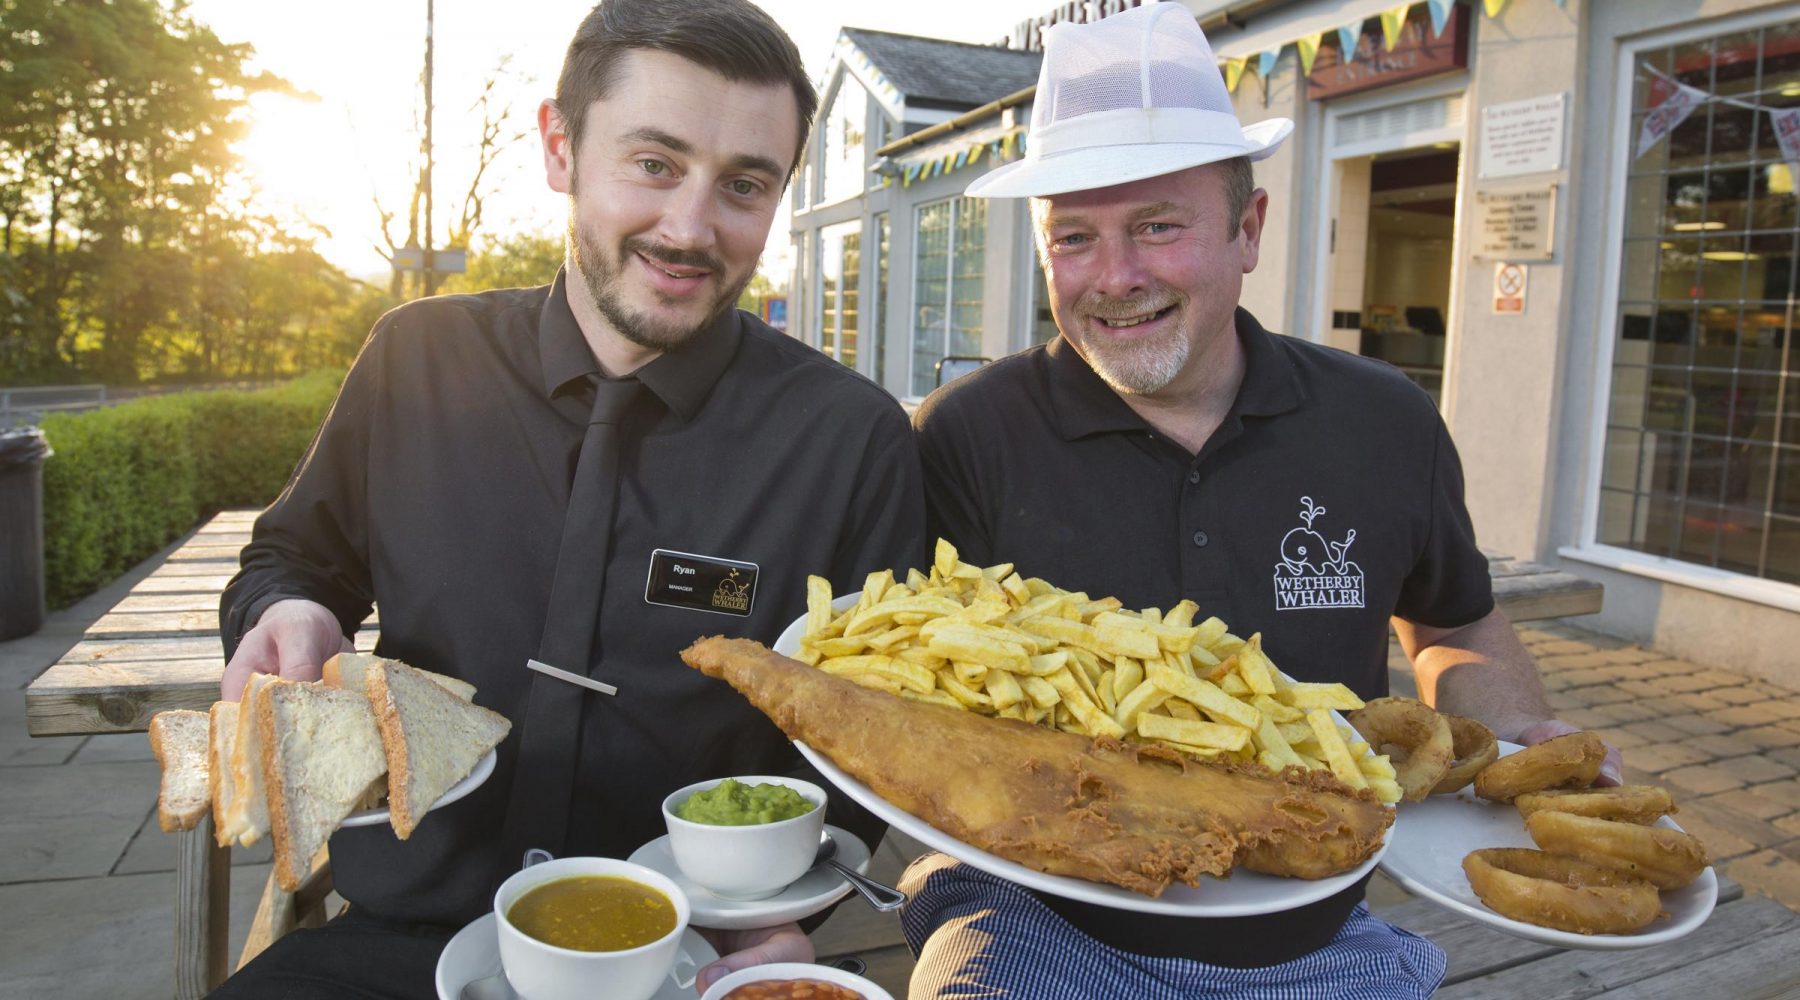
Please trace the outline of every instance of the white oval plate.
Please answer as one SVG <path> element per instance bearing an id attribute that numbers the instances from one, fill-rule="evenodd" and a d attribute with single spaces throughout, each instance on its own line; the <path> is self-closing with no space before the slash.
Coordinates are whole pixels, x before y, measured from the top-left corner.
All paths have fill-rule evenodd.
<path id="1" fill-rule="evenodd" d="M 1228 880 L 1202 876 L 1198 887 L 1172 883 L 1157 899 L 1110 885 L 1043 873 L 970 846 L 891 804 L 804 743 L 796 742 L 795 747 L 833 784 L 896 829 L 953 858 L 1028 888 L 1093 904 L 1134 911 L 1181 916 L 1230 917 L 1287 911 L 1318 901 L 1347 889 L 1374 869 L 1395 838 L 1392 828 L 1375 854 L 1358 867 L 1325 879 L 1311 880 L 1274 876 L 1239 869 Z M 777 640 L 774 651 L 791 657 L 797 650 L 806 625 L 804 615 L 789 626 Z M 861 594 L 853 593 L 834 598 L 833 609 L 840 612 L 856 603 Z"/>
<path id="2" fill-rule="evenodd" d="M 819 912 L 853 891 L 848 882 L 829 866 L 816 866 L 778 894 L 761 900 L 747 901 L 726 899 L 713 894 L 683 874 L 673 856 L 667 835 L 641 846 L 627 859 L 665 875 L 689 897 L 692 926 L 727 930 L 763 928 L 799 920 Z M 860 873 L 866 873 L 871 857 L 869 850 L 854 833 L 829 824 L 825 825 L 838 845 L 837 861 Z"/>
<path id="3" fill-rule="evenodd" d="M 1670 915 L 1638 933 L 1626 935 L 1585 935 L 1542 927 L 1508 918 L 1486 907 L 1477 897 L 1462 870 L 1462 860 L 1473 850 L 1490 847 L 1535 847 L 1515 806 L 1480 800 L 1470 786 L 1452 795 L 1435 795 L 1421 802 L 1401 804 L 1401 819 L 1390 836 L 1391 848 L 1380 866 L 1404 888 L 1464 916 L 1516 936 L 1564 948 L 1603 950 L 1631 949 L 1665 943 L 1688 934 L 1703 923 L 1716 905 L 1718 880 L 1710 866 L 1689 886 L 1661 893 L 1663 909 Z M 1523 748 L 1503 740 L 1499 745 L 1503 757 Z M 1679 830 L 1679 825 L 1666 816 L 1657 825 Z"/>
<path id="4" fill-rule="evenodd" d="M 476 765 L 473 771 L 463 779 L 450 787 L 430 808 L 434 810 L 460 800 L 486 781 L 493 771 L 496 763 L 497 753 L 491 749 Z M 343 827 L 355 827 L 388 824 L 390 820 L 389 810 L 383 806 L 351 813 L 339 825 Z"/>
<path id="5" fill-rule="evenodd" d="M 435 986 L 439 1000 L 459 1000 L 464 986 L 475 980 L 500 974 L 502 970 L 495 916 L 491 911 L 476 919 L 453 936 L 440 955 L 435 972 Z M 683 934 L 682 945 L 699 966 L 703 966 L 717 959 L 719 954 L 690 926 Z M 695 1000 L 696 993 L 692 987 L 682 988 L 666 977 L 652 1000 Z M 517 998 L 517 993 L 502 979 L 504 997 Z"/>

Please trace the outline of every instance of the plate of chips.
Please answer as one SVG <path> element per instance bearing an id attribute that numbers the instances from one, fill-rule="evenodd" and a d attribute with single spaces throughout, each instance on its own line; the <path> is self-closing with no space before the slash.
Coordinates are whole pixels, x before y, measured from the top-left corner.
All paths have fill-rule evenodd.
<path id="1" fill-rule="evenodd" d="M 808 611 L 777 638 L 774 650 L 857 683 L 913 699 L 1088 735 L 1160 743 L 1195 757 L 1258 761 L 1275 770 L 1294 765 L 1330 769 L 1349 785 L 1373 788 L 1385 802 L 1399 798 L 1390 763 L 1369 749 L 1336 711 L 1362 705 L 1343 685 L 1296 682 L 1277 669 L 1260 650 L 1260 637 L 1238 638 L 1216 617 L 1193 623 L 1199 609 L 1189 600 L 1169 610 L 1126 611 L 1118 601 L 1060 590 L 1040 580 L 1023 580 L 1009 566 L 975 567 L 957 560 L 954 548 L 941 541 L 930 575 L 912 570 L 902 582 L 890 570 L 870 574 L 862 591 L 833 597 L 823 578 L 809 578 Z M 1085 880 L 1041 873 L 968 845 L 891 804 L 803 743 L 799 749 L 828 780 L 897 829 L 965 863 L 1034 889 L 1115 908 L 1189 916 L 1233 916 L 1284 911 L 1329 897 L 1367 876 L 1387 847 L 1354 869 L 1316 881 L 1237 871 L 1228 879 L 1203 878 L 1198 888 L 1174 884 L 1157 898 Z"/>

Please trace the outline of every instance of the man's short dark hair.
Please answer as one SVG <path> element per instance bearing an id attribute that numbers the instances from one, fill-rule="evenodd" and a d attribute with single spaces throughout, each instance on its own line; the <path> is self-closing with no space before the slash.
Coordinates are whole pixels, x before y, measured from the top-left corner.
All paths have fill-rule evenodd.
<path id="1" fill-rule="evenodd" d="M 747 0 L 601 0 L 581 22 L 569 46 L 555 92 L 555 102 L 573 150 L 579 147 L 587 110 L 593 102 L 604 98 L 617 78 L 622 57 L 632 50 L 654 50 L 677 55 L 735 82 L 789 85 L 797 102 L 798 139 L 790 178 L 803 156 L 818 99 L 793 41 L 767 13 Z"/>
<path id="2" fill-rule="evenodd" d="M 1241 221 L 1255 191 L 1254 173 L 1251 161 L 1246 157 L 1242 156 L 1220 162 L 1228 215 L 1228 230 L 1226 235 L 1228 239 L 1235 239 L 1239 232 Z"/>

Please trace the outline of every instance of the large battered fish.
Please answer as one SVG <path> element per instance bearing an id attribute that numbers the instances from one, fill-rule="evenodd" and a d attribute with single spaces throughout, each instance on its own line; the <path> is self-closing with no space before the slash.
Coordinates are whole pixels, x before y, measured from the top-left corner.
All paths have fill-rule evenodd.
<path id="1" fill-rule="evenodd" d="M 1086 737 L 906 700 L 819 671 L 748 640 L 714 637 L 698 641 L 681 654 L 689 665 L 730 683 L 793 739 L 805 742 L 887 801 L 965 843 L 1042 872 L 1111 884 L 1156 897 L 1174 880 L 1195 886 L 1201 874 L 1225 876 L 1235 864 L 1274 875 L 1322 878 L 1353 868 L 1374 854 L 1393 814 L 1366 791 L 1352 790 L 1326 772 L 1272 774 L 1256 766 L 1201 762 L 1161 748 Z"/>

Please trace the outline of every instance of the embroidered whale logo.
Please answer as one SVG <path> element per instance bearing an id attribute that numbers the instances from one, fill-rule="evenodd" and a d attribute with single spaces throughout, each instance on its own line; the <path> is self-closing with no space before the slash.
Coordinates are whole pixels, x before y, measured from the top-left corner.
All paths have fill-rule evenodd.
<path id="1" fill-rule="evenodd" d="M 1307 496 L 1300 499 L 1303 505 L 1299 515 L 1305 526 L 1291 529 L 1281 540 L 1274 575 L 1276 610 L 1296 610 L 1322 608 L 1364 608 L 1365 580 L 1361 567 L 1346 556 L 1357 535 L 1354 529 L 1349 529 L 1341 541 L 1331 541 L 1315 528 L 1315 521 L 1327 513 L 1327 509 Z"/>

